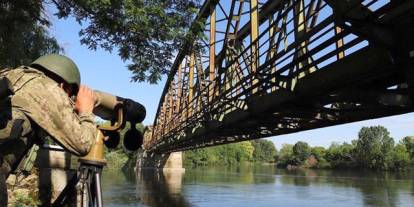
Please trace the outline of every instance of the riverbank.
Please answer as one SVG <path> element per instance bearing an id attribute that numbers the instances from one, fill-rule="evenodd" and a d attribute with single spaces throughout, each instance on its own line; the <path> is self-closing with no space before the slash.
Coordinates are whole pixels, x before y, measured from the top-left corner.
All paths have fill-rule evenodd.
<path id="1" fill-rule="evenodd" d="M 307 142 L 300 141 L 294 144 L 283 144 L 281 149 L 277 151 L 272 141 L 264 140 L 257 140 L 200 149 L 188 151 L 184 152 L 184 162 L 185 166 L 224 165 L 233 165 L 242 162 L 277 163 L 279 168 L 287 168 L 291 169 L 298 168 L 341 169 L 368 169 L 394 171 L 405 170 L 412 167 L 414 163 L 414 137 L 406 136 L 399 142 L 395 142 L 389 134 L 387 129 L 381 126 L 374 126 L 372 127 L 363 127 L 358 134 L 358 139 L 353 140 L 349 143 L 333 143 L 327 148 L 319 146 L 310 146 Z"/>
<path id="2" fill-rule="evenodd" d="M 277 151 L 272 141 L 261 139 L 263 140 L 256 140 L 240 142 L 240 143 L 229 144 L 211 147 L 187 151 L 183 152 L 183 160 L 184 166 L 194 166 L 217 165 L 233 165 L 238 163 L 247 162 L 274 162 Z"/>

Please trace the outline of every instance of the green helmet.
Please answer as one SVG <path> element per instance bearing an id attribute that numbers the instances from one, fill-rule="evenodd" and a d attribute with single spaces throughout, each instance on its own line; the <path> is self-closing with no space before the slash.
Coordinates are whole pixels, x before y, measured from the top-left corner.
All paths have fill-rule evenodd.
<path id="1" fill-rule="evenodd" d="M 30 64 L 31 67 L 38 68 L 38 66 L 58 76 L 68 83 L 68 84 L 75 85 L 77 89 L 79 88 L 80 84 L 80 73 L 78 68 L 74 62 L 69 58 L 65 56 L 57 54 L 48 54 L 50 55 L 45 55 L 40 57 Z"/>

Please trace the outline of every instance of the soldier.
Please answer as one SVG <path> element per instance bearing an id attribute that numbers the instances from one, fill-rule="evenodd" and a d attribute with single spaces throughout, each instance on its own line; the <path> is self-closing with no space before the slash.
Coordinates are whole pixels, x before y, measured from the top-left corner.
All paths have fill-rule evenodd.
<path id="1" fill-rule="evenodd" d="M 87 154 L 93 145 L 97 131 L 92 112 L 94 107 L 94 92 L 87 87 L 80 84 L 80 73 L 75 63 L 70 59 L 61 55 L 53 54 L 40 57 L 28 66 L 22 66 L 15 69 L 6 69 L 0 71 L 0 78 L 7 78 L 10 82 L 14 90 L 14 94 L 5 100 L 0 100 L 0 206 L 2 206 L 2 202 L 7 203 L 7 191 L 2 193 L 6 187 L 4 181 L 12 171 L 16 168 L 22 158 L 31 147 L 36 140 L 48 135 L 70 152 L 78 156 L 83 156 Z M 70 98 L 77 94 L 75 102 Z"/>

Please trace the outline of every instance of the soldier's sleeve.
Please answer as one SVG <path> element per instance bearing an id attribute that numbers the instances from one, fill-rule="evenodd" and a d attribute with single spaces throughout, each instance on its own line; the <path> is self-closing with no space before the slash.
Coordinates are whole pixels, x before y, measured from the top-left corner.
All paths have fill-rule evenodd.
<path id="1" fill-rule="evenodd" d="M 40 76 L 28 82 L 13 96 L 12 104 L 22 108 L 25 113 L 36 123 L 55 139 L 59 143 L 69 151 L 79 156 L 83 156 L 87 154 L 93 145 L 97 131 L 96 125 L 94 123 L 94 116 L 91 114 L 82 114 L 78 115 L 75 111 L 74 106 L 67 94 L 60 88 L 58 87 L 57 83 L 46 77 Z"/>

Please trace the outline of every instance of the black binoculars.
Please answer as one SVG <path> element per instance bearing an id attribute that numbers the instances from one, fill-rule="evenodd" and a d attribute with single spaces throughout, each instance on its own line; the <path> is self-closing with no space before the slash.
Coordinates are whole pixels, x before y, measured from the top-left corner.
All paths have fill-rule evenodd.
<path id="1" fill-rule="evenodd" d="M 117 147 L 120 141 L 120 130 L 126 126 L 126 122 L 130 122 L 130 129 L 125 133 L 123 142 L 124 146 L 127 150 L 133 151 L 137 150 L 142 146 L 143 142 L 143 130 L 138 130 L 136 126 L 137 124 L 142 122 L 145 119 L 146 113 L 145 107 L 141 104 L 137 102 L 130 99 L 124 98 L 100 91 L 94 91 L 95 97 L 95 103 L 94 114 L 102 118 L 111 122 L 111 125 L 118 125 L 118 127 L 114 128 L 109 127 L 101 128 L 104 134 L 107 138 L 104 143 L 109 148 L 113 148 Z"/>

